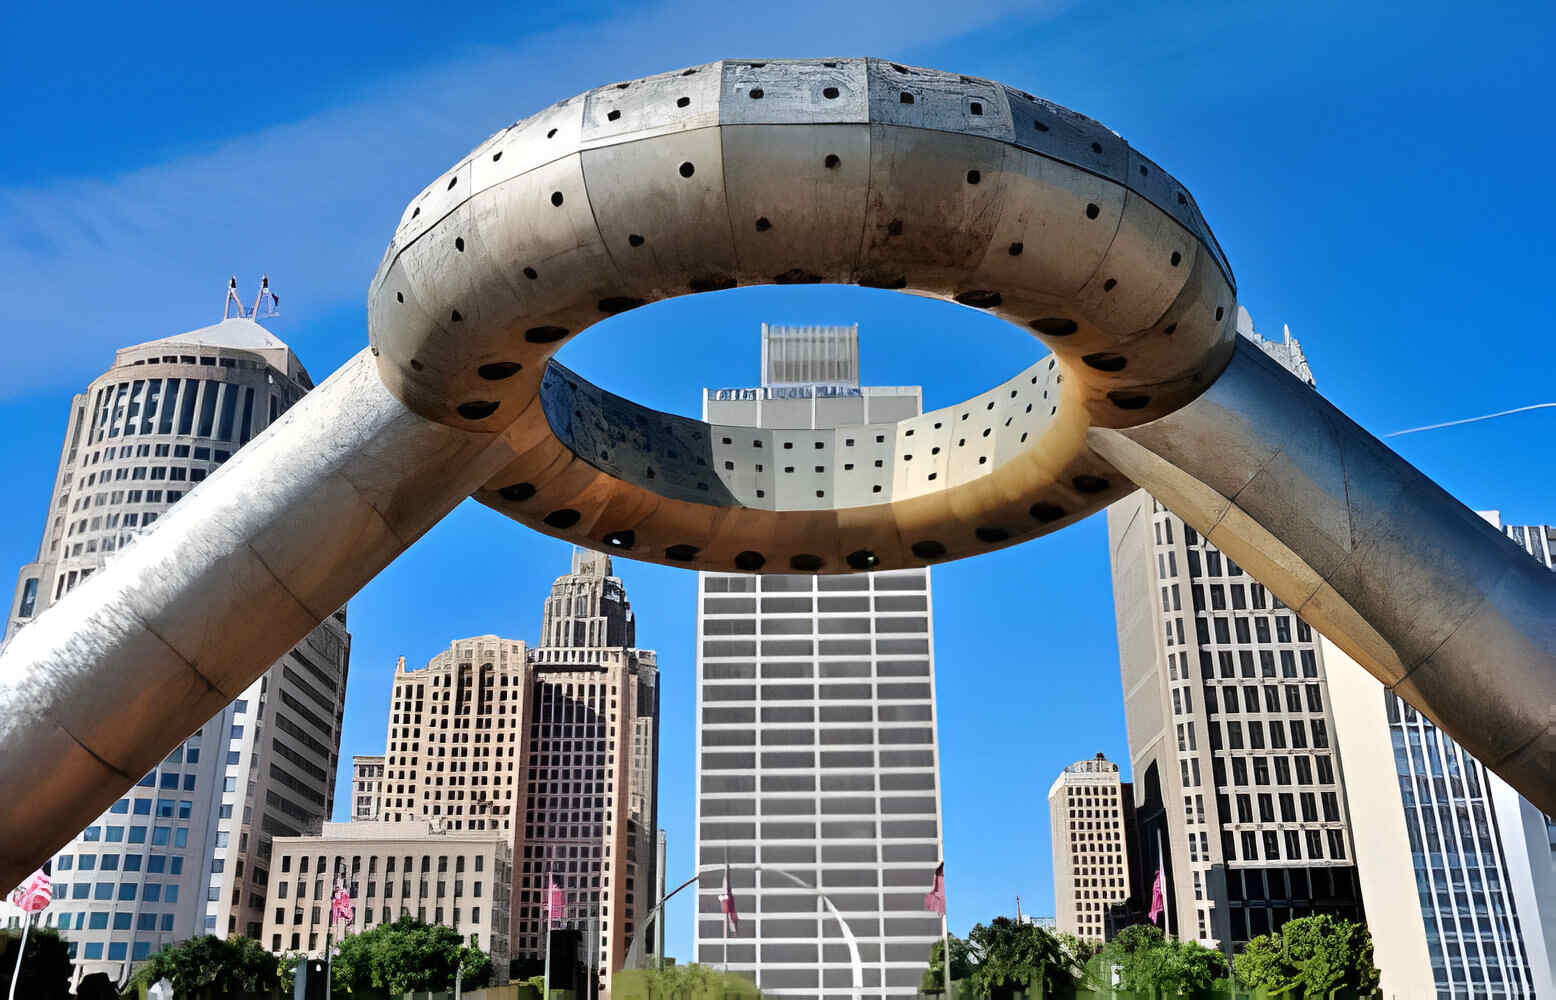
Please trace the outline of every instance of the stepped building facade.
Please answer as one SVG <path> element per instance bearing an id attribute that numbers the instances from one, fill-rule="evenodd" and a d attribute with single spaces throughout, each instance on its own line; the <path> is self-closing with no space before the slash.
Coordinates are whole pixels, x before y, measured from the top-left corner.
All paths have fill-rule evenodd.
<path id="1" fill-rule="evenodd" d="M 397 664 L 375 816 L 385 823 L 425 822 L 451 834 L 498 833 L 511 845 L 512 882 L 504 932 L 513 958 L 529 962 L 543 961 L 547 936 L 543 904 L 553 880 L 566 899 L 558 925 L 587 935 L 588 957 L 607 987 L 611 972 L 621 967 L 648 911 L 655 905 L 659 693 L 656 653 L 635 647 L 635 621 L 626 592 L 607 555 L 575 549 L 570 573 L 557 578 L 545 603 L 539 647 L 492 635 L 457 640 L 420 670 Z M 379 908 L 398 917 L 396 906 Z"/>

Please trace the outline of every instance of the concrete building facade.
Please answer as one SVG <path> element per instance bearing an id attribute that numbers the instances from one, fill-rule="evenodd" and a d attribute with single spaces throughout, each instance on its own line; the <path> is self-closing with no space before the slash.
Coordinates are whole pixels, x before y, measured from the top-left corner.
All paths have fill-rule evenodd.
<path id="1" fill-rule="evenodd" d="M 496 982 L 506 982 L 509 953 L 508 927 L 512 878 L 512 847 L 508 837 L 497 831 L 453 831 L 438 823 L 354 821 L 347 823 L 326 823 L 318 836 L 276 838 L 267 891 L 269 902 L 260 940 L 271 950 L 322 956 L 331 934 L 360 933 L 407 916 L 450 927 L 491 956 Z M 331 925 L 331 899 L 338 879 L 344 880 L 355 902 L 352 922 Z"/>
<path id="2" fill-rule="evenodd" d="M 698 601 L 698 731 L 696 860 L 700 866 L 729 866 L 741 919 L 738 933 L 726 936 L 718 902 L 722 875 L 705 875 L 699 887 L 694 959 L 751 977 L 769 997 L 852 997 L 856 972 L 863 991 L 872 996 L 914 996 L 941 923 L 922 903 L 942 855 L 934 683 L 930 573 L 916 569 L 844 576 L 700 574 Z M 824 466 L 848 462 L 853 441 L 828 429 L 844 424 L 875 425 L 885 435 L 898 420 L 922 411 L 917 387 L 860 387 L 856 327 L 764 327 L 762 386 L 705 391 L 702 417 L 715 423 L 790 430 L 774 437 L 772 474 L 782 482 L 827 482 Z"/>
<path id="3" fill-rule="evenodd" d="M 1144 873 L 1164 866 L 1171 887 L 1168 921 L 1173 932 L 1231 951 L 1254 936 L 1276 930 L 1290 918 L 1323 911 L 1358 920 L 1363 915 L 1341 763 L 1333 742 L 1333 708 L 1317 634 L 1200 534 L 1141 490 L 1108 508 L 1108 527 L 1126 716 Z M 1245 311 L 1239 318 L 1240 333 L 1311 384 L 1311 375 L 1295 339 L 1271 342 L 1258 337 Z"/>
<path id="4" fill-rule="evenodd" d="M 1355 844 L 1362 890 L 1367 899 L 1393 901 L 1385 914 L 1373 905 L 1372 934 L 1385 997 L 1519 1000 L 1556 995 L 1556 873 L 1552 861 L 1549 819 L 1332 643 L 1323 640 L 1323 655 L 1334 699 L 1337 746 L 1347 761 L 1346 790 L 1353 822 L 1370 833 Z M 1543 526 L 1505 527 L 1495 512 L 1483 514 L 1549 568 L 1556 548 L 1556 529 Z"/>
<path id="5" fill-rule="evenodd" d="M 1066 767 L 1048 791 L 1051 826 L 1056 929 L 1090 941 L 1104 942 L 1107 937 L 1109 907 L 1125 902 L 1131 894 L 1132 876 L 1129 864 L 1125 801 L 1129 786 L 1121 781 L 1119 767 L 1099 753 L 1094 759 L 1080 761 Z"/>
<path id="6" fill-rule="evenodd" d="M 343 609 L 331 616 L 54 856 L 55 902 L 44 914 L 44 922 L 63 931 L 76 961 L 76 976 L 102 970 L 117 979 L 131 963 L 178 941 L 205 933 L 260 936 L 273 839 L 316 830 L 332 806 L 351 640 Z M 307 372 L 289 347 L 250 318 L 239 316 L 187 333 L 119 349 L 113 367 L 73 398 L 38 557 L 22 568 L 7 622 L 7 639 L 128 547 L 183 497 L 312 388 Z"/>
<path id="7" fill-rule="evenodd" d="M 352 759 L 352 791 L 351 820 L 356 821 L 370 821 L 377 818 L 377 809 L 385 764 L 385 755 L 354 755 Z"/>
<path id="8" fill-rule="evenodd" d="M 457 640 L 421 669 L 407 670 L 402 656 L 396 669 L 377 813 L 385 822 L 429 821 L 450 832 L 497 831 L 508 837 L 515 857 L 508 923 L 511 955 L 522 960 L 543 960 L 547 934 L 542 908 L 552 878 L 567 898 L 566 927 L 595 932 L 592 960 L 607 986 L 639 929 L 638 916 L 654 906 L 658 752 L 658 674 L 656 653 L 635 648 L 635 621 L 626 592 L 607 555 L 575 549 L 570 572 L 556 579 L 545 603 L 540 647 L 491 635 Z"/>

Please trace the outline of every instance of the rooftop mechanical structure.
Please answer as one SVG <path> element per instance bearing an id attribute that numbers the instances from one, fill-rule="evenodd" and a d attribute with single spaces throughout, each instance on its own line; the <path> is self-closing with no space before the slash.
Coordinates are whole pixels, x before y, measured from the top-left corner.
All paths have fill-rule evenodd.
<path id="1" fill-rule="evenodd" d="M 1556 810 L 1556 578 L 1296 378 L 1237 337 L 1234 275 L 1191 195 L 1169 173 L 1098 122 L 997 82 L 870 59 L 721 61 L 594 89 L 497 132 L 412 199 L 368 291 L 370 345 L 185 499 L 144 538 L 16 636 L 0 657 L 0 824 L 30 834 L 0 843 L 0 884 L 15 882 L 467 496 L 558 538 L 626 556 L 715 571 L 834 573 L 924 565 L 1016 543 L 1090 515 L 1137 485 L 1146 488 L 1542 809 Z M 718 426 L 644 409 L 549 361 L 562 343 L 603 318 L 670 296 L 769 282 L 844 282 L 946 298 L 1019 324 L 1052 348 L 1051 356 L 967 402 L 902 421 L 801 433 Z"/>

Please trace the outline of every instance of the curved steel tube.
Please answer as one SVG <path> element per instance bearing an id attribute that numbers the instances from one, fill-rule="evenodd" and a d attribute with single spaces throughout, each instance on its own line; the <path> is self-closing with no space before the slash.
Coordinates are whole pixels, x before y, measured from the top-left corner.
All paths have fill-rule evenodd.
<path id="1" fill-rule="evenodd" d="M 949 559 L 1022 539 L 1095 510 L 1135 480 L 1205 533 L 1285 601 L 1543 809 L 1556 810 L 1556 580 L 1410 466 L 1256 351 L 1234 343 L 1232 274 L 1192 201 L 1162 170 L 1094 121 L 991 82 L 872 61 L 724 63 L 598 89 L 499 133 L 411 204 L 369 294 L 373 344 L 192 492 L 152 532 L 18 634 L 0 656 L 0 887 L 16 883 L 468 494 L 550 533 L 633 556 L 756 571 L 753 537 L 801 571 L 855 571 Z M 761 481 L 720 480 L 730 502 L 710 506 L 692 478 L 689 502 L 639 460 L 683 456 L 684 471 L 759 461 L 778 445 L 729 436 L 689 448 L 647 414 L 581 385 L 541 387 L 555 344 L 603 316 L 656 298 L 747 282 L 815 279 L 915 288 L 1031 324 L 1057 351 L 1045 367 L 977 398 L 984 428 L 963 438 L 949 412 L 869 429 L 889 477 L 851 501 L 847 480 L 827 479 L 767 502 Z M 971 428 L 972 400 L 953 415 Z"/>
<path id="2" fill-rule="evenodd" d="M 0 885 L 13 885 L 96 817 L 185 737 L 204 723 L 511 457 L 498 437 L 453 429 L 412 413 L 387 391 L 365 349 L 187 496 L 149 533 L 15 636 L 0 657 Z"/>
<path id="3" fill-rule="evenodd" d="M 1251 344 L 1239 345 L 1228 368 L 1202 397 L 1165 418 L 1126 430 L 1093 429 L 1088 437 L 1093 448 L 1214 543 L 1301 616 L 1545 812 L 1556 812 L 1556 576 Z"/>

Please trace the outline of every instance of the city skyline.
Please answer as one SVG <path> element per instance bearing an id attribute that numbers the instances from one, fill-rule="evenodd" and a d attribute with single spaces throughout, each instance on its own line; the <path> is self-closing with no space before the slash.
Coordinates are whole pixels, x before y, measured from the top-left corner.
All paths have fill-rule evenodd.
<path id="1" fill-rule="evenodd" d="M 1457 166 L 1463 143 L 1440 123 L 1469 114 L 1515 134 L 1532 113 L 1515 99 L 1521 58 L 1550 37 L 1548 25 L 1470 23 L 1454 31 L 1453 46 L 1427 28 L 1363 17 L 1338 54 L 1298 29 L 1292 52 L 1270 51 L 1291 26 L 1220 11 L 1219 20 L 1102 44 L 1083 14 L 993 15 L 966 27 L 941 14 L 913 27 L 845 27 L 831 46 L 907 53 L 919 61 L 988 74 L 1063 100 L 1141 138 L 1194 182 L 1258 313 L 1296 326 L 1333 394 L 1358 421 L 1379 432 L 1531 402 L 1526 386 L 1551 364 L 1533 336 L 1552 307 L 1549 292 L 1508 286 L 1503 268 L 1473 260 L 1487 244 L 1536 261 L 1542 250 L 1521 236 L 1530 208 L 1497 197 L 1496 165 Z M 279 88 L 272 106 L 287 126 L 266 146 L 248 142 L 225 109 L 195 122 L 153 99 L 137 117 L 159 131 L 146 142 L 100 151 L 45 140 L 7 169 L 3 181 L 42 219 L 89 180 L 109 179 L 122 203 L 166 186 L 197 205 L 201 227 L 126 228 L 151 240 L 151 257 L 177 260 L 168 270 L 128 267 L 111 308 L 77 304 L 48 282 L 13 293 L 15 332 L 38 330 L 64 354 L 45 372 L 30 350 L 0 414 L 16 435 L 13 516 L 1 549 L 16 566 L 36 542 L 34 514 L 47 500 L 46 466 L 56 458 L 65 384 L 79 387 L 108 360 L 105 347 L 196 325 L 183 317 L 208 310 L 211 257 L 248 271 L 272 268 L 289 309 L 277 327 L 321 372 L 362 343 L 360 292 L 381 243 L 377 210 L 363 212 L 366 230 L 324 244 L 343 264 L 296 252 L 289 244 L 317 244 L 320 230 L 283 215 L 273 227 L 191 239 L 227 210 L 225 189 L 166 183 L 214 163 L 246 169 L 296 161 L 312 115 L 351 112 L 350 104 Z M 1044 775 L 1098 747 L 1124 761 L 1102 535 L 1096 518 L 1068 534 L 936 572 L 937 588 L 966 596 L 938 607 L 937 634 L 965 652 L 967 687 L 949 669 L 942 681 L 949 895 L 953 930 L 1049 891 L 1043 845 L 1011 842 L 964 854 L 981 808 L 1013 798 L 982 778 L 971 748 L 1041 760 Z M 654 308 L 589 335 L 588 348 L 607 348 L 579 370 L 639 399 L 684 412 L 688 392 L 750 368 L 748 347 L 731 347 L 756 320 L 860 323 L 867 350 L 890 330 L 893 351 L 871 351 L 870 382 L 924 384 L 931 399 L 958 399 L 1034 348 L 951 306 L 895 301 L 844 289 L 766 290 Z M 420 663 L 441 647 L 420 620 L 446 635 L 539 634 L 530 589 L 512 567 L 550 565 L 566 547 L 521 532 L 468 505 L 353 604 L 354 655 L 382 670 L 396 649 Z M 1539 415 L 1394 440 L 1393 445 L 1474 507 L 1501 502 L 1516 523 L 1549 522 L 1548 471 L 1521 467 L 1529 435 L 1549 422 Z M 1428 275 L 1456 272 L 1469 292 L 1517 311 L 1505 352 L 1521 364 L 1467 362 L 1473 375 L 1446 395 L 1441 367 L 1459 339 L 1481 335 L 1441 320 Z M 687 606 L 696 587 L 691 575 L 633 564 L 622 567 L 643 611 Z M 433 149 L 364 200 L 393 202 L 467 146 L 468 121 L 426 140 Z M 387 696 L 366 695 L 365 672 L 351 686 L 342 762 L 379 740 Z M 643 637 L 684 673 L 666 681 L 678 724 L 690 726 L 689 625 Z M 1460 201 L 1455 240 L 1407 217 L 1416 197 L 1448 189 Z M 661 327 L 682 336 L 684 372 L 649 357 L 645 334 Z M 946 334 L 991 346 L 959 373 L 938 362 Z M 707 49 L 755 48 L 749 34 L 710 32 L 679 44 L 693 61 Z M 596 60 L 570 71 L 582 86 L 642 68 Z M 1368 133 L 1404 114 L 1385 138 L 1412 143 L 1411 163 L 1384 155 Z M 684 875 L 692 841 L 689 804 L 672 829 L 672 855 Z M 689 803 L 690 744 L 666 748 L 666 765 L 683 767 L 674 794 Z M 331 68 L 333 81 L 357 84 L 390 72 L 384 64 Z M 1057 64 L 1035 65 L 1024 42 L 1040 32 L 1055 44 Z M 461 565 L 454 596 L 424 594 L 420 583 Z M 480 105 L 473 117 L 495 127 L 511 109 L 509 95 Z M 672 914 L 672 954 L 688 954 L 690 915 Z M 13 260 L 47 260 L 30 234 L 6 244 Z M 1310 122 L 1316 97 L 1326 128 L 1292 145 L 1290 124 Z M 1012 823 L 1046 830 L 1045 814 L 1010 801 Z M 1183 105 L 1221 108 L 1240 123 L 1230 136 L 1223 116 L 1165 114 Z M 990 706 L 973 693 L 981 672 L 1010 695 Z M 597 23 L 546 19 L 561 38 L 584 37 Z M 1183 45 L 1221 66 L 1215 74 L 1180 63 Z M 1341 179 L 1323 168 L 1329 161 L 1377 165 Z M 286 183 L 330 174 L 305 158 Z M 259 89 L 237 91 L 236 106 L 267 106 Z M 1246 93 L 1226 96 L 1221 76 L 1237 70 Z M 1105 72 L 1090 53 L 1124 47 Z M 557 97 L 576 88 L 565 82 L 532 84 Z M 1013 581 L 1023 584 L 1024 603 L 999 598 Z M 1433 74 L 1411 75 L 1405 62 L 1434 62 Z M 266 200 L 285 201 L 268 183 L 251 183 Z M 1506 324 L 1496 307 L 1470 322 Z M 1041 607 L 1042 621 L 1019 620 L 1028 606 Z M 424 60 L 413 69 L 433 77 L 441 67 Z M 658 69 L 676 59 L 666 53 L 644 63 Z M 1063 567 L 1069 577 L 1034 572 L 1037 566 Z M 654 13 L 673 25 L 684 9 Z M 1284 127 L 1245 121 L 1257 112 Z M 140 182 L 126 176 L 165 165 Z"/>

